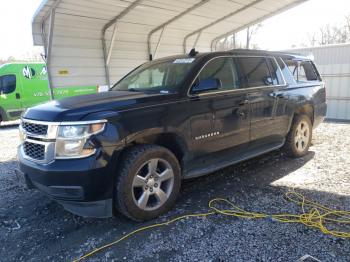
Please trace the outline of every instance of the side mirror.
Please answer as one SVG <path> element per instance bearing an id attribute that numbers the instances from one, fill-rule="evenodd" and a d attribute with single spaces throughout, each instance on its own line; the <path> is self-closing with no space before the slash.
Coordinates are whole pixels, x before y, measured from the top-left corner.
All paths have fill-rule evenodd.
<path id="1" fill-rule="evenodd" d="M 216 90 L 220 88 L 221 87 L 221 83 L 220 79 L 214 78 L 207 78 L 209 79 L 205 79 L 201 80 L 193 86 L 192 91 L 196 93 L 205 91 Z"/>

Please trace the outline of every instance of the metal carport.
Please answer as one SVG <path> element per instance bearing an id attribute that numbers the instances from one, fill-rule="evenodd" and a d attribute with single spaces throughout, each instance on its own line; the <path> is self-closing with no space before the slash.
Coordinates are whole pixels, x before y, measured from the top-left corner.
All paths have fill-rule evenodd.
<path id="1" fill-rule="evenodd" d="M 48 68 L 50 86 L 108 85 L 115 82 L 133 68 L 149 59 L 188 52 L 194 46 L 201 52 L 215 50 L 216 44 L 219 40 L 247 27 L 302 3 L 308 0 L 176 0 L 44 0 L 35 14 L 33 20 L 33 31 L 34 45 L 44 45 Z"/>

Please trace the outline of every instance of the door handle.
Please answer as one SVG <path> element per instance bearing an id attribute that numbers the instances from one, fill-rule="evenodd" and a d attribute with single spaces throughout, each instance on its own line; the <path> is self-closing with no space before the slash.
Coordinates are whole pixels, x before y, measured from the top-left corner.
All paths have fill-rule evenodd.
<path id="1" fill-rule="evenodd" d="M 16 95 L 16 99 L 20 99 L 20 94 L 18 93 L 16 93 L 15 97 Z"/>
<path id="2" fill-rule="evenodd" d="M 284 98 L 285 97 L 284 94 L 280 93 L 274 93 L 273 97 L 274 96 L 276 98 Z"/>
<path id="3" fill-rule="evenodd" d="M 249 103 L 249 100 L 247 99 L 242 101 L 237 105 L 242 106 L 246 104 Z"/>

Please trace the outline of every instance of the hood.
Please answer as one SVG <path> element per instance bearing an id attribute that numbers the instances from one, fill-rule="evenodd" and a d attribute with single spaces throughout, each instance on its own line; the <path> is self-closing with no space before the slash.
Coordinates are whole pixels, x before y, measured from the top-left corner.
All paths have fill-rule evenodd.
<path id="1" fill-rule="evenodd" d="M 49 102 L 27 109 L 23 116 L 25 118 L 35 120 L 55 122 L 72 121 L 79 121 L 89 114 L 104 111 L 113 111 L 117 112 L 121 110 L 132 109 L 166 101 L 175 95 L 173 94 L 150 94 L 138 92 L 114 91 L 101 93 L 65 98 L 60 100 L 56 100 Z"/>

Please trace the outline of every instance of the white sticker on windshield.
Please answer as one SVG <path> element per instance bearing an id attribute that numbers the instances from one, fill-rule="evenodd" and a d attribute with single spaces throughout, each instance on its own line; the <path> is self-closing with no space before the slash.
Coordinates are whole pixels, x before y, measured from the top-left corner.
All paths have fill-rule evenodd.
<path id="1" fill-rule="evenodd" d="M 184 58 L 180 59 L 176 59 L 173 63 L 180 64 L 186 64 L 191 63 L 196 59 L 194 58 Z"/>

